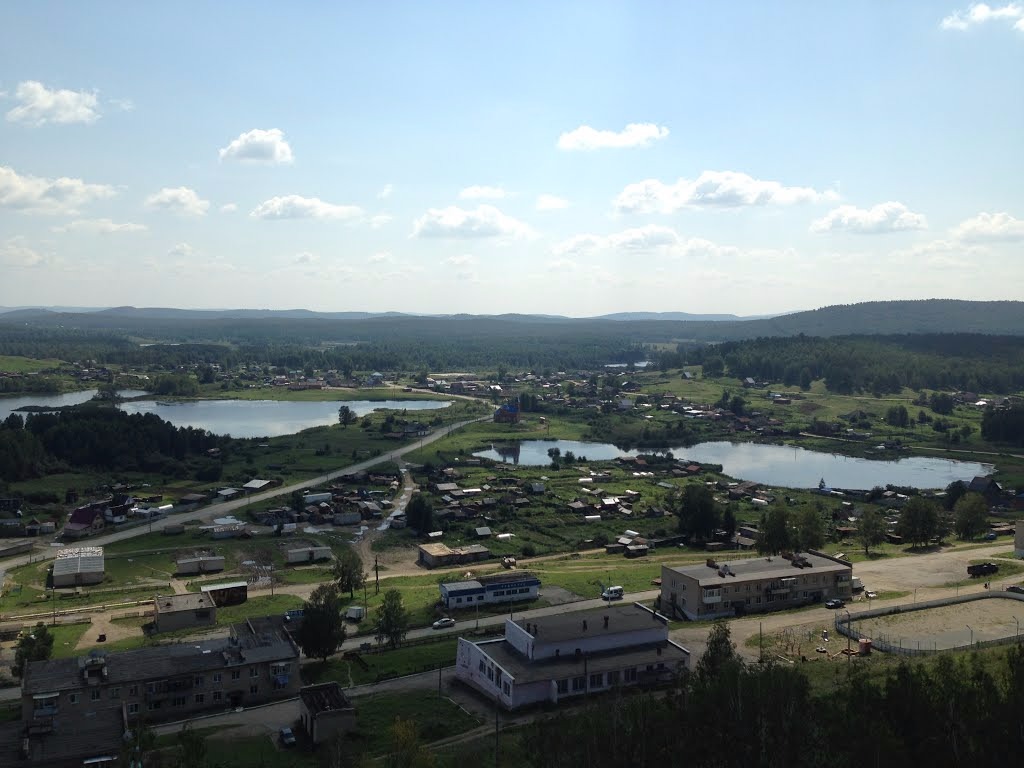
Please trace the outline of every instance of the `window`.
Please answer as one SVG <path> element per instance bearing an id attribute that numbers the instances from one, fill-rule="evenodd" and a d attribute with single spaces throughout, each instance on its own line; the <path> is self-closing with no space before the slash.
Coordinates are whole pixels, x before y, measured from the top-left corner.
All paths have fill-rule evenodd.
<path id="1" fill-rule="evenodd" d="M 494 677 L 494 672 L 493 668 L 489 667 L 487 671 L 488 677 L 488 679 L 493 681 Z"/>
<path id="2" fill-rule="evenodd" d="M 186 697 L 182 696 L 178 696 L 173 698 L 172 702 L 172 706 L 177 707 L 184 707 L 186 703 Z"/>
<path id="3" fill-rule="evenodd" d="M 222 675 L 221 673 L 217 673 L 213 675 L 213 683 L 216 684 L 220 684 L 222 681 Z"/>
<path id="4" fill-rule="evenodd" d="M 151 711 L 156 710 L 161 708 L 162 701 L 152 701 L 147 704 L 147 709 Z"/>
<path id="5" fill-rule="evenodd" d="M 216 703 L 221 701 L 222 699 L 222 692 L 218 691 L 214 691 L 216 692 L 213 692 L 213 697 L 212 701 Z"/>
<path id="6" fill-rule="evenodd" d="M 288 682 L 284 681 L 275 680 L 273 684 L 274 690 L 282 690 L 288 688 Z"/>
<path id="7" fill-rule="evenodd" d="M 613 671 L 609 671 L 607 674 L 607 682 L 609 686 L 614 686 L 620 684 L 620 672 L 617 670 Z"/>
<path id="8" fill-rule="evenodd" d="M 203 687 L 205 684 L 205 680 L 204 676 L 195 676 L 194 683 L 194 687 Z"/>
<path id="9" fill-rule="evenodd" d="M 241 675 L 241 674 L 240 670 L 233 670 L 231 674 L 231 679 L 234 680 L 239 680 Z"/>
<path id="10" fill-rule="evenodd" d="M 477 601 L 483 601 L 484 597 L 483 595 L 479 595 L 478 597 L 477 595 Z"/>
<path id="11" fill-rule="evenodd" d="M 590 688 L 598 688 L 603 687 L 603 673 L 594 673 L 590 675 Z"/>
<path id="12" fill-rule="evenodd" d="M 510 685 L 507 681 L 503 685 L 503 690 L 505 695 L 508 696 L 510 695 Z"/>
<path id="13" fill-rule="evenodd" d="M 572 691 L 580 691 L 584 690 L 586 681 L 585 677 L 581 676 L 572 679 Z"/>
<path id="14" fill-rule="evenodd" d="M 138 686 L 136 685 L 132 685 L 129 689 L 129 695 L 132 696 L 137 696 L 138 694 Z"/>
<path id="15" fill-rule="evenodd" d="M 79 695 L 76 693 L 74 693 L 69 695 L 69 703 L 72 704 L 77 704 L 79 699 Z"/>
<path id="16" fill-rule="evenodd" d="M 557 692 L 560 694 L 564 694 L 568 693 L 569 687 L 569 679 L 562 679 L 557 681 Z"/>
<path id="17" fill-rule="evenodd" d="M 481 673 L 485 672 L 486 668 L 485 662 L 481 659 L 478 665 L 478 669 Z"/>
<path id="18" fill-rule="evenodd" d="M 257 667 L 254 667 L 250 668 L 249 673 L 250 678 L 257 678 L 259 675 L 259 670 Z"/>
<path id="19" fill-rule="evenodd" d="M 461 597 L 457 597 L 455 602 L 458 604 L 460 604 L 462 603 L 462 599 Z"/>
<path id="20" fill-rule="evenodd" d="M 636 668 L 629 668 L 624 671 L 624 679 L 626 683 L 631 683 L 636 682 L 637 678 L 637 673 Z"/>
<path id="21" fill-rule="evenodd" d="M 258 694 L 258 685 L 251 685 L 249 690 L 250 694 L 254 695 Z"/>
<path id="22" fill-rule="evenodd" d="M 119 699 L 121 694 L 121 690 L 119 687 L 111 689 L 110 694 L 111 699 Z"/>
<path id="23" fill-rule="evenodd" d="M 128 714 L 131 715 L 137 714 L 139 710 L 139 703 L 128 703 Z"/>
<path id="24" fill-rule="evenodd" d="M 90 697 L 92 701 L 96 701 L 100 700 L 101 696 L 101 690 L 92 690 Z"/>
<path id="25" fill-rule="evenodd" d="M 200 693 L 195 695 L 194 700 L 195 704 L 205 704 L 205 694 Z"/>

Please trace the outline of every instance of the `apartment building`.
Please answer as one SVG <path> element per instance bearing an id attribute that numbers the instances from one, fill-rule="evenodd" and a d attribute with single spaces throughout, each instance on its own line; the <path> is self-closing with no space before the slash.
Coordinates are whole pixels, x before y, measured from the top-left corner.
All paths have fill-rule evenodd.
<path id="1" fill-rule="evenodd" d="M 760 557 L 724 562 L 709 558 L 705 565 L 672 567 L 663 565 L 659 609 L 672 618 L 710 619 L 783 609 L 838 598 L 848 600 L 851 596 L 852 563 L 815 551 L 779 557 Z"/>

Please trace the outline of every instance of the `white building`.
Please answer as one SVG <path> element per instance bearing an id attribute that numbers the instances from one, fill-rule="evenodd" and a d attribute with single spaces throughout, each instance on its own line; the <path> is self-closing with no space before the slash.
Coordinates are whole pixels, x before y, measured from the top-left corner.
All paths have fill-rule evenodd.
<path id="1" fill-rule="evenodd" d="M 613 689 L 622 686 L 649 686 L 670 681 L 678 670 L 689 667 L 690 652 L 669 640 L 667 618 L 637 603 L 514 621 L 506 619 L 504 639 L 475 642 L 459 638 L 455 673 L 459 679 L 510 709 Z"/>
<path id="2" fill-rule="evenodd" d="M 53 586 L 57 588 L 96 584 L 103 581 L 105 573 L 104 551 L 102 547 L 66 547 L 57 551 L 53 566 L 52 579 Z"/>
<path id="3" fill-rule="evenodd" d="M 534 600 L 538 598 L 541 582 L 535 575 L 525 572 L 514 571 L 506 573 L 500 573 L 473 580 L 443 583 L 439 585 L 441 600 L 447 609 L 471 608 L 477 605 L 509 604 L 515 602 Z"/>

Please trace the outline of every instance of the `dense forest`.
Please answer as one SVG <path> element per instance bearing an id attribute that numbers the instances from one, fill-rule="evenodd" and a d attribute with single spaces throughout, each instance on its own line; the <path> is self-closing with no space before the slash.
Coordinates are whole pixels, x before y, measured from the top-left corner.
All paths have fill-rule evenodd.
<path id="1" fill-rule="evenodd" d="M 212 448 L 223 448 L 230 444 L 230 438 L 212 435 L 204 430 L 189 428 L 177 428 L 153 414 L 130 414 L 108 407 L 89 407 L 53 413 L 33 413 L 24 418 L 16 412 L 0 424 L 0 478 L 12 482 L 36 477 L 68 467 L 110 471 L 149 471 L 184 477 L 189 471 L 186 460 L 198 459 L 200 472 L 204 468 L 206 451 Z"/>
<path id="2" fill-rule="evenodd" d="M 882 678 L 870 677 L 855 664 L 834 661 L 835 680 L 827 692 L 814 691 L 800 667 L 746 664 L 735 655 L 724 623 L 713 628 L 707 652 L 668 694 L 604 699 L 581 712 L 555 716 L 526 727 L 523 738 L 529 765 L 538 768 L 612 767 L 661 768 L 674 765 L 727 767 L 780 766 L 787 768 L 860 768 L 901 765 L 998 767 L 1019 765 L 1024 738 L 1020 714 L 1024 709 L 1024 646 L 1016 645 L 999 655 L 939 656 L 931 663 L 903 663 Z"/>
<path id="3" fill-rule="evenodd" d="M 717 375 L 724 371 L 738 378 L 748 377 L 793 386 L 809 387 L 812 380 L 823 379 L 828 390 L 839 393 L 898 393 L 902 388 L 970 391 L 990 393 L 1010 393 L 1024 388 L 1024 337 L 971 334 L 923 334 L 919 335 L 879 336 L 764 338 L 726 343 L 671 353 L 661 360 L 662 365 L 671 365 L 681 353 L 691 362 L 704 364 L 706 375 Z"/>

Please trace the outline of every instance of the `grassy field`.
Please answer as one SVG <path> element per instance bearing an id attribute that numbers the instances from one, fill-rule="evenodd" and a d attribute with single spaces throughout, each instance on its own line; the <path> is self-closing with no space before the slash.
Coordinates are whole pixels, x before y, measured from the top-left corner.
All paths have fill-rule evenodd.
<path id="1" fill-rule="evenodd" d="M 386 754 L 391 744 L 391 727 L 396 719 L 411 720 L 417 724 L 420 739 L 427 743 L 461 734 L 482 724 L 477 718 L 471 715 L 448 698 L 438 697 L 436 691 L 417 691 L 400 694 L 384 694 L 358 698 L 357 703 L 357 733 L 353 735 L 353 745 L 357 750 L 361 747 L 370 755 Z"/>
<path id="2" fill-rule="evenodd" d="M 391 651 L 363 654 L 361 658 L 367 666 L 366 670 L 356 662 L 343 659 L 331 659 L 327 663 L 315 662 L 304 665 L 302 671 L 303 679 L 309 684 L 335 680 L 345 687 L 373 683 L 380 679 L 403 676 L 436 669 L 438 665 L 449 666 L 455 663 L 457 638 L 449 636 L 435 642 L 402 647 Z"/>
<path id="3" fill-rule="evenodd" d="M 61 361 L 56 359 L 39 359 L 16 356 L 12 356 L 0 355 L 0 371 L 15 373 L 33 373 L 44 370 L 50 369 L 54 369 L 60 366 Z"/>

